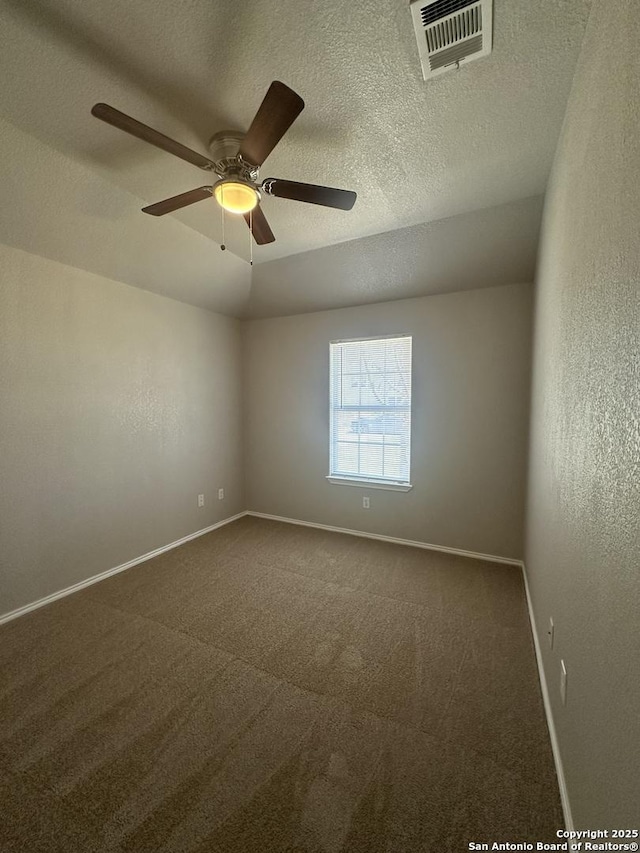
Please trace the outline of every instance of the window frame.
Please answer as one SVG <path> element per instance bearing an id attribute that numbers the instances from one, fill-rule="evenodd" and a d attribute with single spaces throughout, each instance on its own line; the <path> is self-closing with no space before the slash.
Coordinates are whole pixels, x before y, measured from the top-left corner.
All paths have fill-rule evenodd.
<path id="1" fill-rule="evenodd" d="M 410 481 L 411 475 L 411 451 L 413 416 L 413 335 L 406 333 L 389 334 L 333 340 L 329 341 L 329 473 L 326 478 L 331 484 L 352 486 L 366 488 L 405 492 L 410 491 L 413 487 Z M 410 362 L 411 398 L 409 406 L 409 424 L 408 447 L 409 452 L 408 481 L 400 481 L 363 475 L 349 474 L 345 475 L 333 472 L 334 460 L 334 415 L 336 408 L 333 404 L 333 345 L 374 341 L 380 341 L 395 340 L 406 337 L 410 340 L 411 354 Z M 389 410 L 393 413 L 393 407 Z"/>

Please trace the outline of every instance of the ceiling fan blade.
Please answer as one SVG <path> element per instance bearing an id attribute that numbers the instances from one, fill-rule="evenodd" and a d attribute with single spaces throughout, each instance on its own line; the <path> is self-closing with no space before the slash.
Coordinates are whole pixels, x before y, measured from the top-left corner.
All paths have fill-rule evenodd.
<path id="1" fill-rule="evenodd" d="M 205 170 L 213 170 L 215 165 L 211 160 L 187 147 L 110 106 L 102 102 L 94 105 L 91 111 L 93 115 L 109 124 Z"/>
<path id="2" fill-rule="evenodd" d="M 351 210 L 355 203 L 357 196 L 355 192 L 323 186 L 273 178 L 268 178 L 263 183 L 261 188 L 268 194 L 277 197 L 345 210 Z"/>
<path id="3" fill-rule="evenodd" d="M 274 81 L 269 88 L 239 149 L 239 153 L 244 161 L 255 166 L 260 166 L 268 156 L 300 113 L 304 107 L 304 101 L 298 94 L 280 81 Z"/>
<path id="4" fill-rule="evenodd" d="M 161 216 L 204 199 L 212 196 L 213 190 L 213 186 L 204 186 L 199 188 L 183 193 L 148 206 L 142 209 L 143 212 L 156 216 Z"/>
<path id="5" fill-rule="evenodd" d="M 251 211 L 243 215 L 245 220 L 251 229 L 255 242 L 259 245 L 264 245 L 275 241 L 275 237 L 259 204 Z"/>

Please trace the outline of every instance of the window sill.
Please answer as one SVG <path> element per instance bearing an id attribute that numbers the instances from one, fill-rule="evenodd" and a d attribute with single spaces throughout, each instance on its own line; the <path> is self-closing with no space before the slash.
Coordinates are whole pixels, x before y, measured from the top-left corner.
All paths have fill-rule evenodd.
<path id="1" fill-rule="evenodd" d="M 376 480 L 358 480 L 332 475 L 325 477 L 331 483 L 337 485 L 343 485 L 359 487 L 371 489 L 377 489 L 394 491 L 407 492 L 413 488 L 411 484 L 392 483 Z"/>

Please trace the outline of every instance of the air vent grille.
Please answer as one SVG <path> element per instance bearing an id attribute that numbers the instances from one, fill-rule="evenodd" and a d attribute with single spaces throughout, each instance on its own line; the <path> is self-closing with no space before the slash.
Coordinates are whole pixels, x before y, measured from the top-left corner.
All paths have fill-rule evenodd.
<path id="1" fill-rule="evenodd" d="M 463 39 L 480 32 L 482 27 L 482 12 L 481 7 L 476 5 L 475 7 L 436 24 L 426 30 L 427 44 L 430 52 L 441 50 L 445 47 L 459 42 Z"/>
<path id="2" fill-rule="evenodd" d="M 482 49 L 482 35 L 439 52 L 432 54 L 429 58 L 431 70 L 436 70 L 450 64 L 455 63 L 468 56 Z"/>
<path id="3" fill-rule="evenodd" d="M 418 43 L 424 79 L 459 68 L 462 64 L 489 54 L 492 49 L 492 8 L 493 0 L 415 0 L 410 4 Z"/>
<path id="4" fill-rule="evenodd" d="M 478 0 L 436 0 L 431 5 L 425 6 L 420 10 L 423 27 L 427 27 L 430 24 L 466 7 L 474 4 Z"/>

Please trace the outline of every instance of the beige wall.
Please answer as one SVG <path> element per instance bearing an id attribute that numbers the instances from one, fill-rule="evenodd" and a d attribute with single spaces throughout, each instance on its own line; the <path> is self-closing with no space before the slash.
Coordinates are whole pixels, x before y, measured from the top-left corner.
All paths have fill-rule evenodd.
<path id="1" fill-rule="evenodd" d="M 640 811 L 640 471 L 640 375 L 638 347 L 640 339 L 640 64 L 638 60 L 640 21 L 636 0 L 595 0 L 549 187 L 539 265 L 536 319 L 528 529 L 526 564 L 574 822 L 578 828 L 637 828 Z M 560 658 L 568 669 L 568 701 L 564 708 L 559 697 Z M 555 620 L 555 649 L 550 652 L 545 633 L 549 617 Z"/>
<path id="2" fill-rule="evenodd" d="M 251 321 L 244 325 L 247 500 L 248 509 L 266 513 L 508 557 L 521 558 L 529 392 L 531 306 L 529 285 L 512 285 L 282 318 Z M 328 484 L 328 356 L 330 340 L 398 333 L 413 334 L 413 384 L 412 491 L 406 493 Z M 362 510 L 362 497 L 370 494 L 371 510 Z"/>
<path id="3" fill-rule="evenodd" d="M 0 245 L 0 615 L 173 541 L 243 509 L 240 389 L 240 329 L 237 321 Z M 197 508 L 197 493 L 206 494 L 206 508 Z M 225 488 L 226 500 L 217 501 L 217 487 Z"/>

